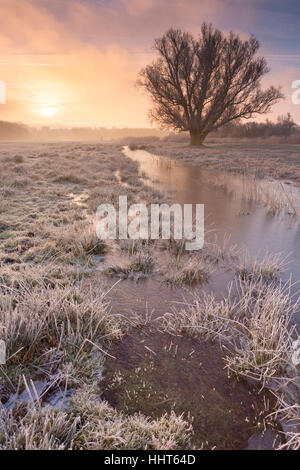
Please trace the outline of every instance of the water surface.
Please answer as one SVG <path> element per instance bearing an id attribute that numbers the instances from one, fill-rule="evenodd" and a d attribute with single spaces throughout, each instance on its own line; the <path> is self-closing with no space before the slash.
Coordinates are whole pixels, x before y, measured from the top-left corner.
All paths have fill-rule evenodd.
<path id="1" fill-rule="evenodd" d="M 138 281 L 123 278 L 110 292 L 108 296 L 113 312 L 129 317 L 133 312 L 143 318 L 151 317 L 152 321 L 132 330 L 119 342 L 113 345 L 110 351 L 111 356 L 106 359 L 101 386 L 101 394 L 107 401 L 118 409 L 130 414 L 141 412 L 150 417 L 154 418 L 173 411 L 193 420 L 193 444 L 197 447 L 224 449 L 245 449 L 256 434 L 263 416 L 273 410 L 272 398 L 265 391 L 258 393 L 260 389 L 236 378 L 229 378 L 225 368 L 224 355 L 219 344 L 181 336 L 175 336 L 160 330 L 160 316 L 174 308 L 180 308 L 183 301 L 192 302 L 193 293 L 207 291 L 221 297 L 225 294 L 228 285 L 235 275 L 234 269 L 216 269 L 208 283 L 189 287 L 170 286 L 163 281 L 163 277 L 158 273 Z M 247 249 L 252 257 L 263 256 L 266 248 L 271 252 L 294 253 L 288 270 L 282 277 L 287 280 L 291 271 L 295 279 L 300 279 L 299 246 L 300 241 L 299 226 L 296 219 L 286 215 L 271 216 L 265 207 L 250 202 L 244 198 L 242 192 L 235 190 L 245 184 L 242 178 L 236 177 L 232 180 L 233 188 L 219 184 L 224 175 L 185 165 L 179 165 L 168 158 L 155 156 L 143 150 L 132 151 L 125 147 L 125 154 L 139 163 L 139 172 L 145 176 L 145 181 L 162 192 L 166 191 L 175 203 L 200 203 L 205 205 L 206 233 L 213 228 L 221 240 L 230 234 L 231 243 Z M 271 434 L 270 449 L 275 434 Z M 264 405 L 270 401 L 270 409 Z"/>
<path id="2" fill-rule="evenodd" d="M 221 183 L 225 173 L 179 163 L 171 159 L 154 155 L 144 150 L 131 150 L 127 147 L 123 150 L 126 155 L 139 163 L 140 172 L 148 177 L 152 184 L 158 188 L 167 191 L 171 191 L 174 202 L 181 203 L 205 204 L 205 226 L 206 232 L 212 228 L 216 231 L 220 240 L 229 235 L 231 243 L 236 245 L 240 248 L 246 249 L 249 254 L 250 258 L 262 258 L 267 251 L 271 253 L 281 253 L 283 258 L 288 257 L 288 263 L 281 275 L 282 281 L 288 281 L 291 276 L 294 283 L 292 291 L 296 296 L 300 286 L 296 281 L 300 280 L 300 226 L 298 216 L 293 216 L 283 212 L 272 216 L 265 205 L 248 200 L 243 193 L 245 186 L 245 178 L 238 175 L 231 175 L 232 190 Z M 294 188 L 288 192 L 292 194 L 296 205 L 300 207 L 300 194 L 298 188 Z M 276 183 L 270 180 L 260 182 L 273 191 Z M 285 189 L 275 197 L 285 202 Z M 300 314 L 298 314 L 297 322 L 300 326 Z M 217 287 L 221 288 L 220 282 Z"/>

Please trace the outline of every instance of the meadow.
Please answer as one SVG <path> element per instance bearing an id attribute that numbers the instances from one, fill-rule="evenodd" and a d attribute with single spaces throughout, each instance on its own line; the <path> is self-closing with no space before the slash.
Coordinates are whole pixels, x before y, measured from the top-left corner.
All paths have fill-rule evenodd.
<path id="1" fill-rule="evenodd" d="M 2 143 L 0 151 L 0 319 L 1 337 L 7 345 L 7 363 L 0 367 L 0 449 L 142 449 L 245 448 L 252 434 L 271 428 L 278 448 L 300 448 L 298 368 L 291 363 L 295 337 L 291 321 L 298 307 L 290 293 L 289 286 L 278 282 L 285 263 L 280 256 L 267 255 L 261 260 L 252 261 L 228 242 L 219 243 L 212 229 L 201 252 L 187 253 L 178 240 L 138 241 L 100 241 L 95 232 L 95 213 L 99 203 L 117 204 L 119 195 L 127 195 L 129 203 L 138 202 L 153 203 L 171 200 L 172 194 L 161 192 L 139 169 L 138 163 L 124 154 L 120 143 L 53 142 L 49 143 Z M 190 150 L 146 143 L 151 151 L 196 165 L 231 167 L 241 173 L 245 167 L 256 173 L 258 167 L 268 176 L 298 180 L 297 147 L 289 148 L 284 161 L 284 150 L 261 149 L 265 156 L 257 156 L 257 149 L 245 150 L 246 156 L 243 162 L 238 150 Z M 204 287 L 218 273 L 222 276 L 229 271 L 232 281 L 223 297 L 206 292 Z M 145 305 L 136 311 L 128 295 L 126 313 L 119 292 L 126 296 L 132 288 L 135 296 L 141 291 L 145 296 Z M 173 309 L 163 306 L 164 296 L 174 299 L 180 294 L 182 299 Z M 176 396 L 177 376 L 190 385 Z M 157 295 L 160 311 L 154 312 L 146 308 Z M 185 409 L 184 405 L 192 389 L 195 398 Z M 245 403 L 241 411 L 238 399 Z M 169 375 L 169 382 L 161 379 Z"/>

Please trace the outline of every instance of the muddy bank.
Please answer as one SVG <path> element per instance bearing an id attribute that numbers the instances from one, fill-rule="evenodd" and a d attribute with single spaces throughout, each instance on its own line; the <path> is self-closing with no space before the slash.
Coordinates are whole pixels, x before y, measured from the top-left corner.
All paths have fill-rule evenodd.
<path id="1" fill-rule="evenodd" d="M 140 412 L 154 419 L 174 410 L 178 416 L 183 413 L 185 418 L 191 421 L 193 428 L 192 444 L 197 448 L 215 449 L 246 449 L 251 436 L 264 429 L 263 418 L 269 412 L 266 408 L 274 403 L 270 395 L 264 393 L 258 394 L 258 388 L 250 387 L 247 383 L 228 378 L 224 365 L 223 356 L 219 345 L 164 333 L 150 326 L 141 330 L 135 330 L 125 337 L 122 342 L 113 346 L 110 352 L 115 358 L 107 358 L 104 368 L 104 380 L 100 385 L 103 397 L 113 406 L 129 414 Z"/>

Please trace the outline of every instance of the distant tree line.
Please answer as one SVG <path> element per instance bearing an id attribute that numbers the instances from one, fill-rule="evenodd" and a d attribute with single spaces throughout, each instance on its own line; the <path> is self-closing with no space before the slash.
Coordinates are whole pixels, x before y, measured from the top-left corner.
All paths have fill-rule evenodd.
<path id="1" fill-rule="evenodd" d="M 18 123 L 14 123 L 10 122 L 0 121 L 0 140 L 27 140 L 29 136 L 29 129 L 24 124 Z"/>
<path id="2" fill-rule="evenodd" d="M 34 141 L 57 140 L 97 140 L 104 141 L 140 137 L 160 137 L 167 134 L 159 130 L 148 128 L 123 128 L 85 127 L 63 128 L 52 128 L 45 126 L 39 128 L 27 126 L 21 123 L 17 123 L 0 121 L 0 140 L 14 140 L 21 141 L 25 140 Z"/>
<path id="3" fill-rule="evenodd" d="M 262 122 L 232 122 L 217 131 L 214 135 L 220 137 L 245 138 L 266 138 L 275 136 L 280 137 L 289 137 L 293 135 L 300 135 L 300 128 L 294 121 L 289 112 L 286 116 L 279 116 L 276 122 L 273 122 L 269 120 Z"/>
<path id="4" fill-rule="evenodd" d="M 0 121 L 0 140 L 35 141 L 58 140 L 96 140 L 103 141 L 128 139 L 132 140 L 142 138 L 152 139 L 163 138 L 167 140 L 186 141 L 188 134 L 185 132 L 174 134 L 169 134 L 153 128 L 109 128 L 99 127 L 91 128 L 87 127 L 77 128 L 50 128 L 46 126 L 38 128 L 27 126 L 25 124 Z M 239 138 L 262 139 L 272 137 L 288 138 L 294 136 L 300 140 L 300 128 L 294 121 L 289 113 L 287 115 L 278 117 L 277 121 L 273 122 L 269 120 L 262 122 L 243 122 L 237 121 L 229 123 L 211 134 L 212 137 L 229 138 Z"/>
<path id="5" fill-rule="evenodd" d="M 31 140 L 98 140 L 103 141 L 123 139 L 129 137 L 138 137 L 159 136 L 166 135 L 161 131 L 156 129 L 146 128 L 118 128 L 114 127 L 110 128 L 98 127 L 85 127 L 63 128 L 57 128 L 53 129 L 48 127 L 44 127 L 40 128 L 31 128 L 30 135 Z"/>

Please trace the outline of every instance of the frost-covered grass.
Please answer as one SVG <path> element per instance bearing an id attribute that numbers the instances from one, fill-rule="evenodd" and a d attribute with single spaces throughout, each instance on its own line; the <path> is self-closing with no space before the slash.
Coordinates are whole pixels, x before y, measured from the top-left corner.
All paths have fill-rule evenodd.
<path id="1" fill-rule="evenodd" d="M 15 403 L 10 410 L 0 405 L 0 449 L 160 449 L 183 448 L 189 445 L 191 426 L 183 418 L 172 413 L 153 420 L 141 415 L 128 416 L 99 401 L 98 385 L 103 363 L 113 341 L 120 340 L 129 327 L 127 319 L 105 302 L 108 288 L 101 277 L 95 275 L 95 255 L 105 255 L 112 248 L 97 238 L 94 223 L 95 212 L 99 204 L 107 202 L 118 203 L 118 196 L 127 194 L 129 202 L 156 201 L 160 194 L 144 184 L 135 163 L 123 155 L 121 146 L 108 144 L 53 143 L 49 144 L 2 144 L 0 151 L 0 338 L 6 341 L 7 363 L 0 367 L 0 399 L 5 405 L 10 394 L 22 392 L 31 381 L 44 381 L 47 390 L 38 398 L 38 392 L 34 393 L 35 403 Z M 120 246 L 120 253 L 127 250 L 131 272 L 152 273 L 155 262 L 138 241 L 139 249 Z M 47 394 L 56 390 L 73 392 L 71 404 L 65 411 L 47 407 Z"/>
<path id="2" fill-rule="evenodd" d="M 288 286 L 266 284 L 259 280 L 257 281 L 245 282 L 241 281 L 231 285 L 227 296 L 218 300 L 211 294 L 197 295 L 192 305 L 188 305 L 180 310 L 166 315 L 165 324 L 167 330 L 184 333 L 190 336 L 196 336 L 213 339 L 218 339 L 231 350 L 226 360 L 229 368 L 235 372 L 247 375 L 264 382 L 273 377 L 280 377 L 291 360 L 293 329 L 290 324 L 293 315 L 297 309 L 297 303 L 292 302 Z"/>
<path id="3" fill-rule="evenodd" d="M 99 241 L 96 236 L 93 218 L 98 205 L 104 202 L 118 203 L 118 195 L 127 194 L 129 201 L 161 202 L 160 197 L 139 175 L 136 163 L 125 157 L 117 145 L 69 143 L 53 144 L 2 144 L 0 155 L 0 334 L 7 344 L 7 364 L 0 367 L 0 393 L 2 385 L 11 393 L 18 392 L 30 378 L 46 381 L 50 390 L 60 386 L 63 390 L 72 389 L 74 393 L 69 409 L 62 411 L 46 408 L 43 403 L 17 406 L 11 410 L 1 409 L 0 424 L 0 448 L 5 449 L 170 449 L 185 448 L 190 445 L 191 427 L 182 417 L 170 414 L 154 420 L 141 415 L 128 416 L 99 401 L 97 395 L 99 373 L 112 341 L 120 339 L 129 326 L 128 320 L 107 305 L 105 296 L 107 289 L 95 274 L 95 255 L 106 255 L 112 249 L 110 245 Z M 235 291 L 220 301 L 211 296 L 197 296 L 193 305 L 186 305 L 181 311 L 165 316 L 165 328 L 174 333 L 220 340 L 227 348 L 226 359 L 229 370 L 267 383 L 272 379 L 280 380 L 289 361 L 292 339 L 289 323 L 294 310 L 288 291 L 275 282 L 282 265 L 278 258 L 269 258 L 251 265 L 246 259 L 237 268 L 239 279 Z M 126 264 L 118 263 L 110 268 L 110 274 L 151 274 L 160 269 L 165 256 L 167 268 L 162 274 L 178 287 L 208 281 L 213 267 L 236 263 L 237 251 L 224 242 L 224 246 L 212 240 L 198 253 L 186 254 L 183 241 L 170 240 L 158 245 L 124 241 L 118 245 L 118 255 L 126 257 Z M 298 438 L 293 433 L 289 446 L 294 448 Z"/>
<path id="4" fill-rule="evenodd" d="M 118 450 L 131 449 L 136 450 L 184 449 L 189 447 L 192 430 L 191 425 L 180 416 L 176 416 L 174 412 L 152 420 L 140 414 L 135 414 L 131 416 L 127 416 L 111 407 L 105 402 L 100 402 L 93 387 L 83 387 L 73 397 L 69 411 L 61 411 L 35 405 L 21 407 L 17 410 L 9 411 L 0 410 L 0 449 L 5 450 L 76 450 L 80 449 L 87 450 Z"/>
<path id="5" fill-rule="evenodd" d="M 148 148 L 149 152 L 208 170 L 206 177 L 212 185 L 220 186 L 230 193 L 234 193 L 250 203 L 263 204 L 272 216 L 282 212 L 299 217 L 300 213 L 299 197 L 295 192 L 292 185 L 283 184 L 286 180 L 291 181 L 299 185 L 300 181 L 300 172 L 299 155 L 300 145 L 277 145 L 264 143 L 239 142 L 218 140 L 208 141 L 200 148 L 192 148 L 179 143 L 161 141 Z M 270 181 L 271 177 L 276 181 Z"/>
<path id="6" fill-rule="evenodd" d="M 276 179 L 289 179 L 296 182 L 300 182 L 299 144 L 277 144 L 258 142 L 235 141 L 226 139 L 208 139 L 204 146 L 197 148 L 192 148 L 182 143 L 159 141 L 148 147 L 149 151 L 157 155 L 162 155 L 197 166 L 212 169 L 224 169 L 235 173 L 244 174 L 246 173 L 260 178 L 269 176 Z"/>
<path id="7" fill-rule="evenodd" d="M 202 257 L 197 256 L 193 256 L 186 259 L 181 260 L 174 263 L 170 266 L 167 276 L 167 281 L 172 284 L 176 284 L 178 285 L 182 284 L 193 285 L 196 283 L 200 283 L 207 282 L 209 279 L 211 274 L 209 266 L 204 262 Z"/>
<path id="8" fill-rule="evenodd" d="M 184 305 L 181 309 L 165 315 L 164 320 L 165 329 L 172 334 L 180 334 L 220 342 L 223 350 L 226 366 L 230 372 L 252 380 L 271 390 L 277 398 L 277 410 L 275 414 L 281 423 L 293 425 L 289 428 L 284 430 L 285 443 L 280 443 L 280 448 L 300 449 L 300 426 L 298 401 L 300 397 L 299 366 L 294 365 L 292 359 L 294 350 L 295 328 L 292 323 L 293 317 L 299 307 L 299 302 L 292 298 L 289 284 L 284 285 L 266 278 L 263 271 L 260 277 L 254 276 L 245 280 L 240 279 L 229 288 L 228 294 L 218 301 L 212 294 L 197 295 L 193 303 Z"/>
<path id="9" fill-rule="evenodd" d="M 276 280 L 284 269 L 288 260 L 287 258 L 283 258 L 281 254 L 273 254 L 266 252 L 264 256 L 259 259 L 250 260 L 249 254 L 245 253 L 242 258 L 239 265 L 237 267 L 237 274 L 242 280 L 246 280 L 250 281 L 252 280 L 257 281 L 261 280 L 267 282 Z"/>

